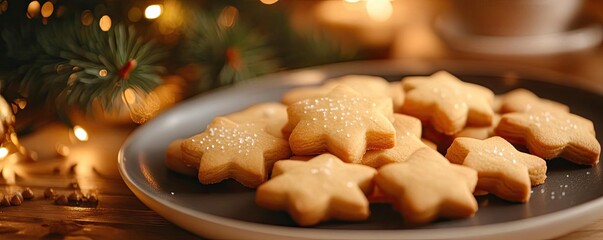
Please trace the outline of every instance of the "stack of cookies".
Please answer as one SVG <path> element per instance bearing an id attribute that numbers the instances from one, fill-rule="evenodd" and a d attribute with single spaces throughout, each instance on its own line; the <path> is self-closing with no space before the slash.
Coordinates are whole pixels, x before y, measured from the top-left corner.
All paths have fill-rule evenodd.
<path id="1" fill-rule="evenodd" d="M 168 145 L 166 161 L 167 167 L 182 174 L 196 175 L 202 184 L 212 184 L 227 179 L 233 179 L 245 186 L 256 189 L 256 204 L 270 209 L 287 211 L 300 226 L 311 226 L 330 219 L 353 221 L 365 220 L 370 216 L 369 206 L 371 202 L 391 203 L 409 223 L 418 224 L 427 223 L 439 218 L 466 218 L 474 215 L 479 208 L 474 195 L 491 194 L 511 202 L 527 202 L 530 198 L 531 187 L 545 183 L 547 166 L 545 159 L 562 158 L 577 164 L 597 165 L 601 149 L 591 121 L 571 113 L 566 105 L 540 98 L 528 90 L 518 89 L 501 96 L 495 96 L 491 90 L 481 86 L 464 82 L 442 70 L 430 76 L 407 77 L 397 82 L 387 82 L 383 77 L 352 75 L 329 80 L 321 86 L 292 89 L 283 95 L 281 103 L 265 103 L 252 106 L 242 111 L 215 118 L 202 133 L 186 139 L 177 140 Z"/>

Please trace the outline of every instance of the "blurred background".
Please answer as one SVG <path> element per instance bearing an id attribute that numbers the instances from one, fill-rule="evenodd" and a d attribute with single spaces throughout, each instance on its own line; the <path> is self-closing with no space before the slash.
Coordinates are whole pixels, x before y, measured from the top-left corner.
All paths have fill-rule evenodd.
<path id="1" fill-rule="evenodd" d="M 59 123 L 68 143 L 73 144 L 88 140 L 90 129 L 125 129 L 126 133 L 182 100 L 227 85 L 250 81 L 255 77 L 275 72 L 347 61 L 380 59 L 415 60 L 462 60 L 504 62 L 550 69 L 584 79 L 598 79 L 603 77 L 602 37 L 603 2 L 594 0 L 488 0 L 328 0 L 324 1 L 294 0 L 234 0 L 212 1 L 172 0 L 31 0 L 0 0 L 0 93 L 6 100 L 5 134 L 0 153 L 18 151 L 27 155 L 22 147 L 10 145 L 17 142 L 16 136 L 40 135 L 39 130 L 51 123 Z M 34 157 L 45 151 L 52 155 L 62 146 L 41 148 L 31 143 Z M 114 141 L 117 149 L 122 140 Z"/>
<path id="2" fill-rule="evenodd" d="M 129 1 L 103 0 L 78 1 L 72 0 L 36 0 L 30 1 L 0 0 L 0 91 L 17 114 L 18 133 L 29 131 L 44 120 L 60 120 L 72 128 L 78 116 L 92 116 L 95 120 L 110 123 L 142 123 L 182 99 L 225 85 L 231 84 L 272 72 L 345 61 L 373 59 L 464 59 L 510 62 L 548 68 L 587 78 L 603 77 L 601 49 L 603 6 L 600 1 L 564 0 L 485 1 L 471 0 L 336 0 L 321 1 L 291 0 L 286 1 L 268 0 L 189 1 L 183 0 L 133 0 Z"/>

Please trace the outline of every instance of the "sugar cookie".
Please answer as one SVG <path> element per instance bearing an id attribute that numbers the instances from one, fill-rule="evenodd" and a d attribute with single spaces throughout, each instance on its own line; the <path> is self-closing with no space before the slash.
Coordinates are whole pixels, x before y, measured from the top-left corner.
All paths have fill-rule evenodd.
<path id="1" fill-rule="evenodd" d="M 598 163 L 601 150 L 600 144 L 595 137 L 594 125 L 591 121 L 574 114 L 560 111 L 533 111 L 531 112 L 522 112 L 508 113 L 503 115 L 498 125 L 495 129 L 495 133 L 512 143 L 521 144 L 527 147 L 531 153 L 545 159 L 549 159 L 561 157 L 578 164 L 590 165 L 594 165 Z"/>
<path id="2" fill-rule="evenodd" d="M 420 120 L 410 116 L 399 114 L 394 114 L 394 120 L 393 124 L 396 131 L 396 146 L 390 149 L 367 151 L 360 163 L 371 167 L 378 168 L 386 164 L 406 161 L 416 150 L 427 147 L 420 139 L 421 133 L 421 124 Z"/>
<path id="3" fill-rule="evenodd" d="M 569 112 L 569 108 L 567 105 L 554 101 L 540 98 L 535 94 L 529 90 L 520 88 L 521 89 L 516 89 L 505 94 L 501 98 L 500 113 L 518 112 L 541 111 L 552 111 L 556 110 L 560 111 Z"/>
<path id="4" fill-rule="evenodd" d="M 402 113 L 417 117 L 423 121 L 430 122 L 437 131 L 450 135 L 454 134 L 462 130 L 466 126 L 490 126 L 494 113 L 492 107 L 494 95 L 490 89 L 474 84 L 463 82 L 449 73 L 441 71 L 427 77 L 407 77 L 401 80 L 405 91 L 405 100 L 402 109 Z"/>
<path id="5" fill-rule="evenodd" d="M 311 226 L 330 219 L 335 219 L 353 221 L 366 220 L 370 214 L 369 203 L 365 195 L 370 194 L 373 189 L 372 179 L 376 173 L 375 169 L 362 165 L 345 163 L 335 156 L 330 154 L 322 154 L 308 161 L 286 160 L 279 161 L 275 163 L 271 179 L 258 188 L 256 194 L 256 204 L 266 208 L 276 210 L 286 210 L 297 223 L 302 226 Z"/>
<path id="6" fill-rule="evenodd" d="M 287 117 L 286 106 L 280 103 L 276 102 L 270 102 L 266 103 L 262 103 L 251 106 L 241 111 L 230 114 L 223 116 L 237 123 L 253 123 L 261 125 L 265 125 L 265 128 L 267 132 L 277 137 L 282 137 L 282 129 L 287 121 Z"/>
<path id="7" fill-rule="evenodd" d="M 479 208 L 473 194 L 477 181 L 477 174 L 475 170 L 461 165 L 451 164 L 442 156 L 429 148 L 423 148 L 413 153 L 406 162 L 389 164 L 379 169 L 375 182 L 380 190 L 385 194 L 391 196 L 394 201 L 394 206 L 399 209 L 404 219 L 410 223 L 421 224 L 430 222 L 440 217 L 449 218 L 461 218 L 473 216 Z"/>
<path id="8" fill-rule="evenodd" d="M 491 193 L 505 200 L 519 202 L 525 202 L 529 201 L 532 186 L 543 184 L 546 178 L 546 162 L 542 159 L 533 155 L 520 152 L 515 149 L 512 144 L 500 137 L 494 137 L 483 140 L 470 138 L 460 137 L 455 139 L 451 146 L 448 150 L 446 156 L 452 163 L 460 164 L 475 169 L 478 173 L 478 178 L 477 189 Z"/>
<path id="9" fill-rule="evenodd" d="M 313 98 L 323 96 L 331 91 L 339 85 L 344 85 L 354 90 L 363 96 L 374 97 L 384 97 L 388 96 L 393 99 L 394 103 L 398 104 L 398 108 L 403 102 L 403 92 L 401 87 L 392 86 L 383 78 L 375 76 L 365 75 L 347 75 L 342 77 L 326 80 L 323 85 L 315 87 L 305 87 L 295 88 L 285 93 L 282 97 L 282 102 L 287 105 L 309 98 Z"/>
<path id="10" fill-rule="evenodd" d="M 200 159 L 198 178 L 202 184 L 213 184 L 228 178 L 232 178 L 247 187 L 254 188 L 258 186 L 266 180 L 274 162 L 281 159 L 285 159 L 291 156 L 287 141 L 269 134 L 253 123 L 246 123 L 238 124 L 224 117 L 217 117 L 209 124 L 204 132 L 182 141 L 181 149 L 185 159 Z"/>
<path id="11" fill-rule="evenodd" d="M 330 152 L 347 162 L 358 163 L 367 150 L 386 149 L 394 147 L 395 143 L 395 130 L 390 120 L 393 114 L 391 98 L 370 98 L 362 96 L 346 86 L 342 85 L 337 87 L 325 96 L 306 99 L 290 105 L 287 110 L 289 119 L 283 130 L 285 136 L 289 135 L 289 142 L 292 152 L 296 155 L 315 155 Z"/>

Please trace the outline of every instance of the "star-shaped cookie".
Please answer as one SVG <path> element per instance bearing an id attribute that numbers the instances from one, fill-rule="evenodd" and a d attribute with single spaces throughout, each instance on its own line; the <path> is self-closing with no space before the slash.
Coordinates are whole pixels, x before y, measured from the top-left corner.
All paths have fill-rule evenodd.
<path id="1" fill-rule="evenodd" d="M 311 98 L 300 101 L 289 106 L 287 110 L 289 119 L 283 130 L 285 136 L 289 135 L 289 142 L 292 152 L 296 155 L 316 155 L 329 152 L 347 162 L 358 163 L 367 150 L 382 149 L 388 149 L 395 146 L 395 130 L 390 120 L 393 114 L 391 98 L 371 98 L 363 96 L 343 85 L 337 87 L 325 96 Z"/>
<path id="2" fill-rule="evenodd" d="M 399 114 L 394 114 L 394 119 L 393 124 L 396 131 L 396 146 L 390 149 L 367 151 L 360 163 L 374 168 L 378 168 L 386 164 L 406 161 L 410 155 L 419 149 L 426 147 L 428 146 L 420 140 L 421 132 L 421 124 L 420 120 L 410 116 Z"/>
<path id="3" fill-rule="evenodd" d="M 366 220 L 369 215 L 369 203 L 365 195 L 370 193 L 373 188 L 372 180 L 377 171 L 373 168 L 357 164 L 344 163 L 334 155 L 328 154 L 322 154 L 308 161 L 286 160 L 279 161 L 275 163 L 271 179 L 258 188 L 256 194 L 256 204 L 274 210 L 286 210 L 299 225 L 304 226 L 314 225 L 330 219 L 351 220 Z"/>
<path id="4" fill-rule="evenodd" d="M 238 124 L 224 117 L 217 117 L 209 124 L 204 132 L 185 140 L 181 146 L 183 155 L 200 160 L 198 176 L 199 181 L 204 184 L 213 184 L 228 178 L 232 178 L 247 187 L 254 188 L 265 182 L 274 162 L 281 159 L 285 159 L 291 156 L 287 141 L 269 134 L 253 123 L 244 123 Z"/>
<path id="5" fill-rule="evenodd" d="M 449 218 L 460 218 L 473 216 L 477 210 L 478 206 L 473 194 L 477 181 L 477 174 L 475 170 L 461 165 L 451 164 L 442 156 L 438 153 L 428 148 L 423 148 L 413 153 L 406 162 L 389 164 L 380 168 L 375 179 L 376 184 L 383 193 L 389 195 L 394 201 L 395 208 L 399 210 L 406 221 L 410 223 L 421 224 L 430 222 L 440 217 Z"/>
<path id="6" fill-rule="evenodd" d="M 531 186 L 542 184 L 546 178 L 546 162 L 542 159 L 533 155 L 520 152 L 514 148 L 512 144 L 500 137 L 494 137 L 483 140 L 470 138 L 460 137 L 455 139 L 447 152 L 446 157 L 450 162 L 463 165 L 477 170 L 478 174 L 478 178 L 477 189 L 491 193 L 505 200 L 517 202 L 528 202 L 530 197 Z"/>
<path id="7" fill-rule="evenodd" d="M 501 113 L 518 112 L 541 111 L 560 111 L 569 112 L 569 108 L 567 105 L 554 101 L 540 98 L 535 94 L 529 90 L 520 88 L 512 91 L 505 94 L 501 97 L 501 104 L 500 109 Z"/>
<path id="8" fill-rule="evenodd" d="M 241 111 L 230 114 L 223 116 L 237 123 L 254 123 L 260 125 L 264 125 L 267 132 L 277 137 L 283 137 L 281 131 L 287 121 L 287 115 L 286 106 L 280 103 L 276 102 L 267 102 L 253 105 Z"/>
<path id="9" fill-rule="evenodd" d="M 429 122 L 440 132 L 450 135 L 454 134 L 462 130 L 466 126 L 490 126 L 492 119 L 494 113 L 492 107 L 494 96 L 491 90 L 478 85 L 464 82 L 443 70 L 427 77 L 407 77 L 402 80 L 403 87 L 405 91 L 405 101 L 401 112 L 416 117 L 424 121 Z"/>
<path id="10" fill-rule="evenodd" d="M 401 87 L 396 83 L 388 83 L 388 81 L 381 77 L 365 75 L 347 75 L 342 77 L 327 80 L 323 85 L 315 87 L 305 87 L 295 88 L 285 93 L 282 98 L 282 103 L 289 105 L 308 98 L 323 96 L 331 91 L 339 85 L 344 85 L 351 88 L 363 96 L 374 97 L 382 97 L 387 96 L 392 98 L 394 109 L 400 108 L 404 100 L 404 95 Z"/>
<path id="11" fill-rule="evenodd" d="M 524 112 L 508 113 L 503 115 L 498 125 L 495 129 L 495 133 L 512 143 L 525 145 L 531 153 L 545 159 L 549 159 L 561 157 L 578 164 L 589 165 L 594 165 L 598 163 L 601 150 L 600 144 L 595 137 L 594 125 L 591 121 L 574 114 L 560 111 L 533 111 L 529 112 Z"/>

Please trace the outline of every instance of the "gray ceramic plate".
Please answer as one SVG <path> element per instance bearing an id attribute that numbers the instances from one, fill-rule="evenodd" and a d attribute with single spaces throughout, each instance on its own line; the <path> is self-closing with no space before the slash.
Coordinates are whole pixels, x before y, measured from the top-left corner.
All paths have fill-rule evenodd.
<path id="1" fill-rule="evenodd" d="M 372 61 L 338 64 L 265 76 L 251 83 L 223 89 L 194 98 L 179 105 L 136 130 L 121 148 L 119 159 L 119 168 L 124 180 L 133 192 L 148 206 L 170 221 L 196 234 L 211 238 L 276 238 L 355 239 L 428 239 L 459 238 L 466 239 L 511 238 L 548 238 L 562 235 L 594 221 L 603 215 L 603 164 L 593 167 L 576 166 L 560 159 L 551 160 L 548 165 L 548 178 L 545 184 L 534 188 L 530 202 L 526 204 L 513 204 L 491 197 L 478 197 L 480 208 L 475 217 L 461 220 L 444 220 L 421 226 L 407 226 L 389 204 L 375 204 L 371 206 L 372 215 L 369 220 L 362 222 L 327 222 L 311 228 L 297 227 L 286 213 L 265 210 L 254 204 L 254 191 L 230 181 L 208 186 L 200 185 L 195 178 L 184 177 L 167 170 L 163 163 L 166 147 L 172 140 L 189 136 L 201 132 L 214 117 L 242 109 L 251 104 L 268 101 L 278 101 L 283 92 L 295 86 L 317 84 L 326 79 L 348 74 L 367 74 L 383 76 L 391 80 L 397 80 L 406 75 L 427 75 L 439 70 L 448 70 L 466 81 L 473 82 L 489 87 L 497 93 L 502 93 L 518 87 L 530 89 L 542 97 L 553 99 L 569 105 L 574 113 L 584 116 L 594 121 L 600 143 L 603 135 L 603 96 L 594 92 L 602 92 L 598 85 L 543 70 L 529 69 L 517 66 L 487 64 L 472 62 L 414 62 Z M 583 87 L 563 86 L 564 82 Z"/>

